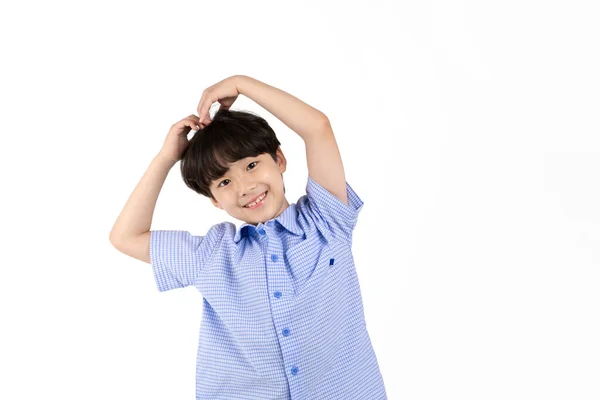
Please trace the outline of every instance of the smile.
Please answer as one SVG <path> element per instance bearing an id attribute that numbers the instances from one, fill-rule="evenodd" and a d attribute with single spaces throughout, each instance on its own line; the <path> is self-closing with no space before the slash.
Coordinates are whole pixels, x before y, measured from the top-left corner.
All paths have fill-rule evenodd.
<path id="1" fill-rule="evenodd" d="M 247 204 L 249 205 L 244 206 L 245 208 L 254 209 L 260 206 L 264 203 L 264 199 L 267 197 L 268 191 L 267 191 L 260 195 L 254 202 Z"/>

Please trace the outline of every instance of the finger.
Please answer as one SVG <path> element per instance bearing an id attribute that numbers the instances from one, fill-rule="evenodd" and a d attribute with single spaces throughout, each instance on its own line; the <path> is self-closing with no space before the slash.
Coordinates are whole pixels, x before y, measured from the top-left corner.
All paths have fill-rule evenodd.
<path id="1" fill-rule="evenodd" d="M 201 102 L 198 108 L 198 113 L 200 122 L 204 122 L 208 121 L 210 107 L 213 103 L 211 95 L 209 93 L 205 93 L 202 97 Z"/>
<path id="2" fill-rule="evenodd" d="M 191 129 L 196 130 L 200 130 L 200 126 L 198 121 L 198 117 L 192 114 L 187 120 L 188 122 L 188 124 L 187 124 Z"/>
<path id="3" fill-rule="evenodd" d="M 189 115 L 191 116 L 185 118 L 177 123 L 177 127 L 182 131 L 180 132 L 187 134 L 190 130 L 194 129 L 198 129 L 199 131 L 199 127 L 197 122 L 194 118 L 195 116 L 193 115 Z"/>
<path id="4" fill-rule="evenodd" d="M 178 127 L 181 129 L 185 129 L 183 128 L 189 127 L 192 129 L 199 129 L 198 121 L 198 117 L 196 115 L 192 114 L 187 117 L 186 117 L 179 122 Z"/>
<path id="5" fill-rule="evenodd" d="M 210 124 L 212 121 L 211 114 L 211 110 L 215 108 L 212 107 L 215 106 L 219 103 L 214 102 L 210 104 L 209 104 L 204 115 L 203 122 L 206 124 Z"/>
<path id="6" fill-rule="evenodd" d="M 199 118 L 200 123 L 202 121 L 202 117 L 201 110 L 204 103 L 204 100 L 206 96 L 206 91 L 204 91 L 198 104 L 197 109 L 197 111 Z"/>

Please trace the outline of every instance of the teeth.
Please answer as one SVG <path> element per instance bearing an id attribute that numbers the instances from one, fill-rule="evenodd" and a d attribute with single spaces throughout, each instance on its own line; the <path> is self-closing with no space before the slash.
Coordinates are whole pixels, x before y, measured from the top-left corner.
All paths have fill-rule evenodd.
<path id="1" fill-rule="evenodd" d="M 264 194 L 260 196 L 257 200 L 245 206 L 247 208 L 251 207 L 255 205 L 263 199 L 266 195 L 266 193 L 264 193 Z"/>

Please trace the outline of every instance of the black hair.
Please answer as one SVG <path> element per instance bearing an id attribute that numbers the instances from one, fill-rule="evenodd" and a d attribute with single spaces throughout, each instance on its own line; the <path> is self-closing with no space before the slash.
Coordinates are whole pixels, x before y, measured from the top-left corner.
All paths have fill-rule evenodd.
<path id="1" fill-rule="evenodd" d="M 213 181 L 223 176 L 229 170 L 229 163 L 233 163 L 241 159 L 267 153 L 277 162 L 276 152 L 280 145 L 275 133 L 266 120 L 259 116 L 249 112 L 226 109 L 220 109 L 215 113 L 211 123 L 195 133 L 182 155 L 180 169 L 183 180 L 188 187 L 201 195 L 214 199 L 210 187 Z"/>

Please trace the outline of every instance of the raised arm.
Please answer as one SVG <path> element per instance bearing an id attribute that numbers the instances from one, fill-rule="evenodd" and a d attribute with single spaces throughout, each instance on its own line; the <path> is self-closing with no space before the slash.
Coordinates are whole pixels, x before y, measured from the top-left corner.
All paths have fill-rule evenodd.
<path id="1" fill-rule="evenodd" d="M 112 245 L 120 251 L 134 258 L 150 263 L 149 249 L 150 245 L 150 231 L 152 219 L 158 196 L 169 172 L 175 162 L 167 159 L 159 154 L 153 160 L 128 200 L 116 221 L 110 233 L 109 238 Z"/>
<path id="2" fill-rule="evenodd" d="M 147 170 L 133 191 L 116 221 L 110 233 L 109 238 L 111 244 L 123 253 L 146 262 L 150 263 L 149 249 L 150 239 L 150 232 L 153 215 L 159 194 L 171 168 L 180 160 L 183 152 L 189 144 L 187 135 L 193 127 L 197 127 L 199 117 L 190 115 L 172 126 L 159 153 L 155 156 Z"/>
<path id="3" fill-rule="evenodd" d="M 302 138 L 305 144 L 308 172 L 312 179 L 346 204 L 348 204 L 345 175 L 341 158 L 331 125 L 326 115 L 290 94 L 284 91 L 245 75 L 234 75 L 233 81 L 239 93 L 244 95 L 252 100 L 271 113 Z M 218 87 L 219 83 L 206 90 L 198 107 L 200 122 L 207 121 L 210 107 L 219 98 L 219 93 L 210 94 L 213 87 Z M 218 92 L 220 88 L 214 91 Z"/>

